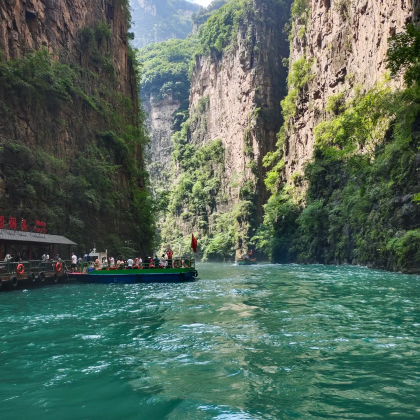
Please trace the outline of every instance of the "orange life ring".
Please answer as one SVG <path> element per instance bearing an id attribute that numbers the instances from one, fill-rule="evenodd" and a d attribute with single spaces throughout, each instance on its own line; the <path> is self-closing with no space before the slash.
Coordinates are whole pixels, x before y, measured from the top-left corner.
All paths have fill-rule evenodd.
<path id="1" fill-rule="evenodd" d="M 62 264 L 59 262 L 57 262 L 55 266 L 55 268 L 57 272 L 61 272 L 62 268 Z"/>
<path id="2" fill-rule="evenodd" d="M 179 261 L 181 260 L 174 260 L 173 266 L 175 267 L 173 268 L 181 268 L 182 266 L 182 262 Z"/>
<path id="3" fill-rule="evenodd" d="M 24 265 L 22 264 L 18 264 L 17 269 L 16 267 L 17 274 L 22 275 L 24 273 L 25 269 Z"/>
<path id="4" fill-rule="evenodd" d="M 188 264 L 188 260 L 184 260 L 184 262 L 183 266 L 186 268 L 190 268 L 190 264 Z"/>
<path id="5" fill-rule="evenodd" d="M 154 264 L 153 263 L 149 263 L 149 267 L 147 268 L 154 268 Z"/>

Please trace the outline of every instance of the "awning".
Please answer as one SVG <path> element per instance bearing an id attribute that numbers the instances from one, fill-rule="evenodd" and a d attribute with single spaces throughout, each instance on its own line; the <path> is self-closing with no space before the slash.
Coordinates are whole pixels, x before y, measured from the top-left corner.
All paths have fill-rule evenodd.
<path id="1" fill-rule="evenodd" d="M 21 231 L 17 231 L 4 229 L 0 229 L 0 241 L 17 241 L 24 242 L 41 243 L 52 244 L 73 245 L 77 244 L 63 236 L 62 236 L 39 233 Z"/>

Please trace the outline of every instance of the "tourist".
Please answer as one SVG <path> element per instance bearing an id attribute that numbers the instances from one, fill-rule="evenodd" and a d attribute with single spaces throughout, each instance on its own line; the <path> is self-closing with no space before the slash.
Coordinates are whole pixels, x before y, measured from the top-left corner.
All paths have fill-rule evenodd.
<path id="1" fill-rule="evenodd" d="M 169 268 L 172 268 L 172 261 L 173 253 L 170 247 L 167 251 L 168 265 Z"/>
<path id="2" fill-rule="evenodd" d="M 50 258 L 49 254 L 46 254 L 45 259 L 46 262 L 49 261 Z"/>
<path id="3" fill-rule="evenodd" d="M 115 261 L 113 257 L 111 255 L 109 262 L 110 260 L 110 266 L 113 267 L 114 267 L 115 263 Z"/>
<path id="4" fill-rule="evenodd" d="M 12 258 L 11 254 L 8 253 L 8 255 L 7 253 L 4 259 L 5 262 L 10 262 Z"/>
<path id="5" fill-rule="evenodd" d="M 165 258 L 165 254 L 163 254 L 161 260 L 161 265 L 164 269 L 165 268 L 168 266 L 168 262 Z"/>
<path id="6" fill-rule="evenodd" d="M 158 266 L 160 262 L 160 260 L 157 256 L 156 254 L 153 261 L 153 262 L 155 266 Z"/>
<path id="7" fill-rule="evenodd" d="M 132 268 L 133 264 L 133 259 L 130 257 L 127 261 L 127 267 L 128 269 L 132 269 L 133 267 Z"/>
<path id="8" fill-rule="evenodd" d="M 59 260 L 59 254 L 56 254 L 56 257 L 54 259 L 57 263 Z"/>
<path id="9" fill-rule="evenodd" d="M 74 272 L 75 272 L 75 271 L 77 267 L 77 256 L 73 253 L 72 252 L 71 261 L 71 271 Z"/>
<path id="10" fill-rule="evenodd" d="M 82 257 L 79 257 L 77 260 L 77 264 L 78 272 L 80 272 L 81 274 L 83 265 L 83 261 Z"/>
<path id="11" fill-rule="evenodd" d="M 140 257 L 137 258 L 137 264 L 136 262 L 137 268 L 141 268 L 142 266 L 142 258 Z"/>

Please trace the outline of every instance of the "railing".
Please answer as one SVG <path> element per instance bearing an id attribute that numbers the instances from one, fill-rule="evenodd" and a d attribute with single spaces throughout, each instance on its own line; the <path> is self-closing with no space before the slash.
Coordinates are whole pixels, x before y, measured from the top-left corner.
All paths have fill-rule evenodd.
<path id="1" fill-rule="evenodd" d="M 16 274 L 18 273 L 17 268 L 21 263 L 24 268 L 24 274 L 22 275 L 27 275 L 28 273 L 51 272 L 56 271 L 56 267 L 57 261 L 49 260 L 51 261 L 33 260 L 28 261 L 13 262 L 9 261 L 0 261 L 0 275 Z M 62 266 L 60 273 L 70 269 L 71 264 L 69 260 L 61 260 L 60 262 Z"/>

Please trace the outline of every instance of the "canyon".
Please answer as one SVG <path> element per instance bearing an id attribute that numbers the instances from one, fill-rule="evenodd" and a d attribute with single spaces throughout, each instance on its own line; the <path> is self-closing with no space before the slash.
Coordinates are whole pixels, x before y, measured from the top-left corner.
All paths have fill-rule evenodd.
<path id="1" fill-rule="evenodd" d="M 195 56 L 190 84 L 189 117 L 179 135 L 179 153 L 185 154 L 181 143 L 185 140 L 198 154 L 201 148 L 221 145 L 223 156 L 217 167 L 208 168 L 209 176 L 214 180 L 211 186 L 203 180 L 191 179 L 190 191 L 184 194 L 180 189 L 185 188 L 178 182 L 186 177 L 185 170 L 175 163 L 173 177 L 176 200 L 171 203 L 172 214 L 168 217 L 173 228 L 164 227 L 163 243 L 173 242 L 194 230 L 201 239 L 208 238 L 210 247 L 213 240 L 212 232 L 219 232 L 218 222 L 229 218 L 236 231 L 230 247 L 239 255 L 248 251 L 249 241 L 258 224 L 262 222 L 262 206 L 269 197 L 264 182 L 266 171 L 262 161 L 266 153 L 275 148 L 277 132 L 281 126 L 280 100 L 286 95 L 286 70 L 281 60 L 288 57 L 288 44 L 283 29 L 288 20 L 289 4 L 256 0 L 248 3 L 246 7 L 237 2 L 228 3 L 226 14 L 234 13 L 229 7 L 242 15 L 232 29 L 232 38 L 226 41 L 223 50 L 210 49 Z M 169 112 L 155 113 L 157 105 L 168 111 L 170 102 L 156 104 L 151 114 L 155 120 L 158 114 L 161 122 L 169 119 Z M 210 31 L 218 15 L 217 11 L 201 28 Z M 201 48 L 205 47 L 205 41 L 200 28 L 197 34 Z M 181 165 L 188 165 L 181 157 Z M 167 147 L 170 143 L 159 141 Z M 155 130 L 151 130 L 153 140 Z"/>
<path id="2" fill-rule="evenodd" d="M 190 90 L 188 114 L 181 126 L 173 121 L 181 108 L 170 94 L 150 107 L 155 127 L 160 126 L 161 131 L 151 129 L 153 150 L 161 149 L 163 158 L 153 163 L 161 175 L 165 171 L 165 188 L 157 189 L 165 215 L 159 226 L 161 245 L 174 244 L 181 250 L 189 246 L 182 238 L 192 231 L 199 239 L 203 259 L 229 259 L 247 252 L 254 247 L 277 262 L 351 263 L 402 271 L 418 270 L 419 259 L 414 255 L 420 221 L 417 201 L 416 124 L 412 128 L 413 143 L 408 144 L 400 134 L 402 125 L 407 132 L 416 117 L 414 93 L 402 93 L 407 89 L 402 72 L 390 76 L 388 56 L 393 39 L 406 31 L 407 26 L 418 21 L 416 5 L 409 1 L 368 2 L 360 0 L 296 0 L 289 3 L 256 1 L 231 1 L 210 16 L 206 22 L 193 28 L 198 45 L 190 60 Z M 360 170 L 355 172 L 352 165 L 360 165 Z M 411 120 L 403 116 L 405 108 Z"/>

